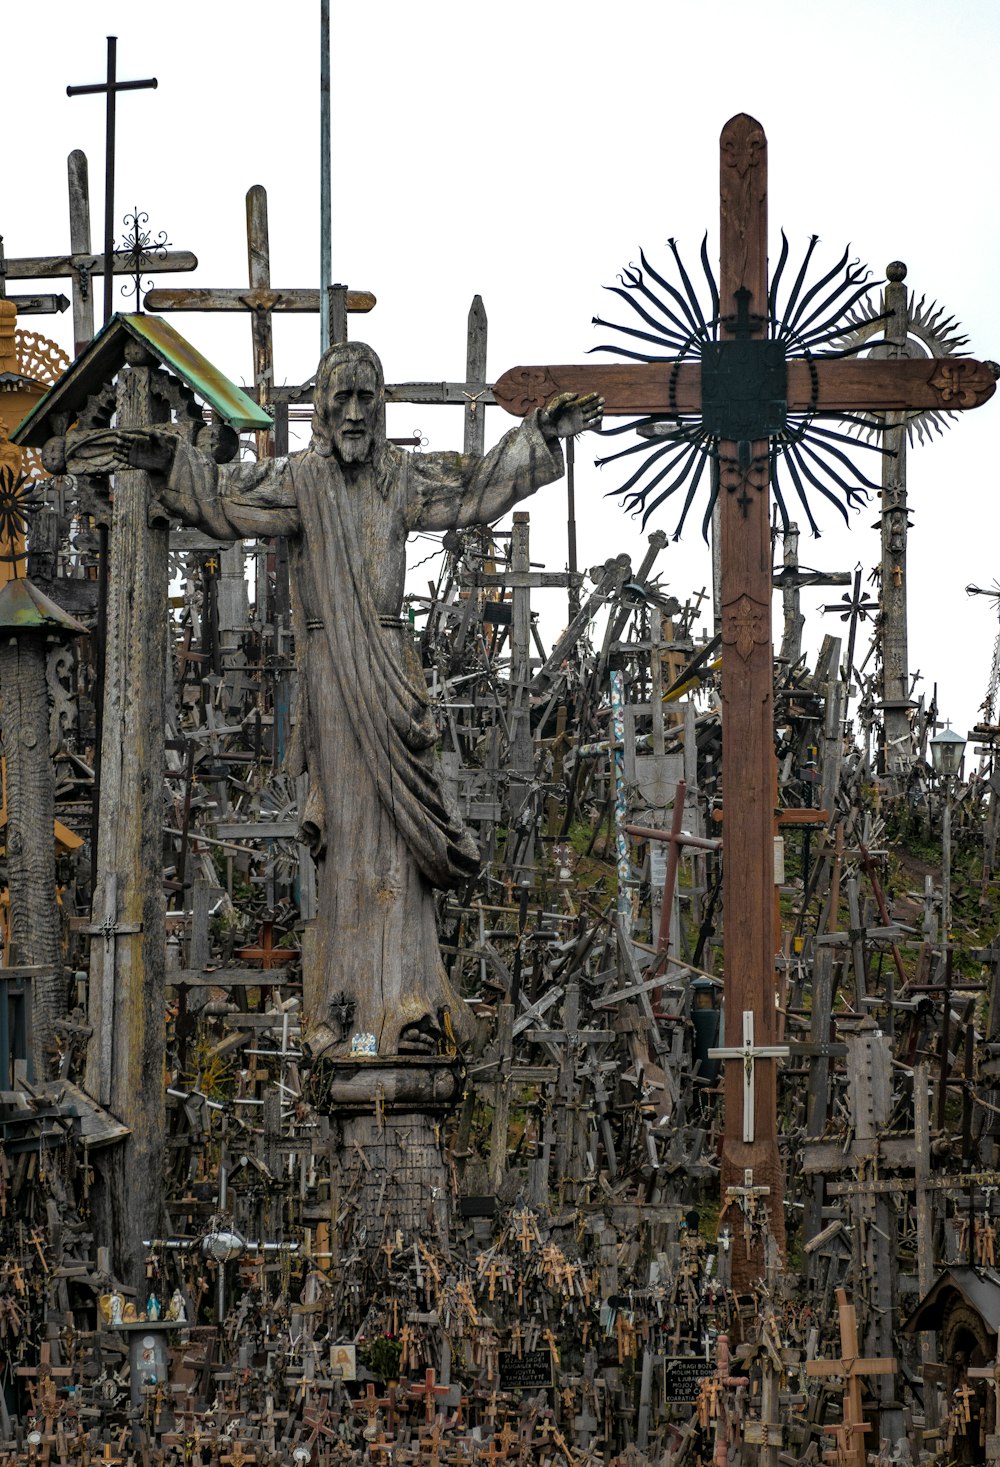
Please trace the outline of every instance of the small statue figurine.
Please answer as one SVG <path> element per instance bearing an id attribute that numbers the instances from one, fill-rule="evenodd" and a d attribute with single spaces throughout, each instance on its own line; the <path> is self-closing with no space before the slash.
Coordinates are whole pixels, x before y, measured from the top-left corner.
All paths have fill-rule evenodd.
<path id="1" fill-rule="evenodd" d="M 158 1298 L 155 1294 L 151 1292 L 146 1304 L 146 1316 L 148 1321 L 155 1322 L 160 1319 L 161 1311 L 161 1306 Z"/>
<path id="2" fill-rule="evenodd" d="M 166 1318 L 177 1323 L 186 1322 L 186 1310 L 183 1296 L 180 1289 L 176 1288 L 171 1297 L 167 1310 Z"/>
<path id="3" fill-rule="evenodd" d="M 124 1297 L 120 1290 L 116 1287 L 112 1292 L 110 1298 L 110 1323 L 112 1327 L 119 1327 L 123 1324 L 124 1306 Z"/>

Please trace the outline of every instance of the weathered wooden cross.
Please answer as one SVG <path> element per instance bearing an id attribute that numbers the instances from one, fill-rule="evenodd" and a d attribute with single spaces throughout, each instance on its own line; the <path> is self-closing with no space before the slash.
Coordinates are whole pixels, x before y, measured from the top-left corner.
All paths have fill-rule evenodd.
<path id="1" fill-rule="evenodd" d="M 742 113 L 727 122 L 721 134 L 719 318 L 720 339 L 702 359 L 593 366 L 518 366 L 495 383 L 495 400 L 514 415 L 523 415 L 561 391 L 600 392 L 610 416 L 701 414 L 703 429 L 715 436 L 720 470 L 720 511 L 724 801 L 726 809 L 723 908 L 725 917 L 726 1047 L 741 1049 L 743 1014 L 751 1010 L 761 1045 L 772 1045 L 778 1032 L 775 1001 L 773 676 L 771 632 L 772 567 L 769 496 L 771 437 L 783 432 L 789 413 L 839 414 L 974 408 L 996 391 L 993 366 L 970 359 L 785 358 L 779 342 L 767 339 L 770 316 L 767 256 L 767 144 L 762 126 Z M 749 1168 L 771 1191 L 774 1236 L 782 1247 L 784 1234 L 777 1138 L 775 1064 L 763 1061 L 756 1083 L 753 1141 L 746 1141 L 740 1118 L 741 1078 L 734 1063 L 726 1066 L 726 1120 L 721 1179 L 723 1192 Z M 734 1259 L 734 1284 L 739 1287 L 763 1272 L 761 1258 Z"/>
<path id="2" fill-rule="evenodd" d="M 84 351 L 94 334 L 92 277 L 102 272 L 102 256 L 92 254 L 87 157 L 81 150 L 73 150 L 68 159 L 70 234 L 70 253 L 64 254 L 6 259 L 4 269 L 7 280 L 71 280 L 75 358 Z M 156 274 L 193 271 L 198 265 L 197 257 L 189 251 L 172 250 L 156 260 L 155 269 Z M 111 275 L 127 274 L 132 266 L 124 258 L 112 252 Z M 30 313 L 19 303 L 19 314 Z"/>

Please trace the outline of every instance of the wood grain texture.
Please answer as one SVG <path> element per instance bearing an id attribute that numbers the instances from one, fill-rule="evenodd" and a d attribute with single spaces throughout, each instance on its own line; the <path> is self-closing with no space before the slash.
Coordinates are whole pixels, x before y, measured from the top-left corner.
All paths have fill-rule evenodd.
<path id="1" fill-rule="evenodd" d="M 775 966 L 773 679 L 771 632 L 772 575 L 767 439 L 751 444 L 751 466 L 744 475 L 737 467 L 738 445 L 720 443 L 722 489 L 720 496 L 722 651 L 722 762 L 724 822 L 723 902 L 726 1046 L 741 1046 L 744 1010 L 755 1014 L 755 1043 L 768 1046 L 776 1042 Z M 736 291 L 749 290 L 749 313 L 762 319 L 755 334 L 764 336 L 767 310 L 767 148 L 763 130 L 755 120 L 742 114 L 726 124 L 720 143 L 720 308 L 724 317 L 737 312 Z M 771 1188 L 765 1201 L 773 1234 L 783 1252 L 784 1232 L 782 1173 L 776 1135 L 777 1064 L 763 1059 L 755 1066 L 754 1141 L 743 1142 L 743 1072 L 740 1063 L 727 1062 L 724 1073 L 725 1123 L 721 1175 L 721 1188 L 743 1185 L 747 1168 L 753 1171 L 753 1185 Z M 762 1244 L 748 1247 L 743 1229 L 734 1228 L 733 1283 L 738 1290 L 765 1272 Z"/>
<path id="2" fill-rule="evenodd" d="M 991 364 L 973 359 L 816 360 L 790 360 L 787 364 L 788 411 L 829 413 L 933 409 L 955 411 L 976 408 L 992 398 L 997 386 Z M 559 392 L 584 393 L 598 391 L 605 397 L 605 416 L 700 412 L 701 406 L 701 366 L 696 360 L 675 365 L 668 361 L 656 363 L 523 366 L 507 369 L 493 388 L 496 403 L 517 417 L 543 405 Z"/>
<path id="3" fill-rule="evenodd" d="M 93 920 L 103 921 L 108 883 L 117 888 L 116 915 L 122 928 L 141 926 L 141 931 L 122 932 L 109 943 L 100 934 L 91 940 L 91 1040 L 87 1057 L 86 1090 L 131 1129 L 131 1136 L 104 1159 L 102 1194 L 121 1278 L 138 1288 L 145 1281 L 143 1237 L 155 1236 L 163 1171 L 165 1003 L 165 904 L 162 875 L 165 668 L 167 664 L 168 529 L 146 522 L 151 488 L 145 471 L 133 470 L 115 476 L 104 689 L 100 816 Z M 151 396 L 149 365 L 136 365 L 118 374 L 117 421 L 121 428 L 147 427 L 165 418 L 165 408 Z M 104 1053 L 103 1036 L 110 1035 L 110 1050 Z"/>
<path id="4" fill-rule="evenodd" d="M 49 966 L 50 973 L 35 975 L 32 986 L 32 1044 L 35 1075 L 40 1080 L 47 1076 L 46 1051 L 53 1034 L 53 1025 L 65 1010 L 61 964 L 59 909 L 54 899 L 56 887 L 55 845 L 53 837 L 55 776 L 49 752 L 49 705 L 44 634 L 22 631 L 17 637 L 5 636 L 0 643 L 0 725 L 6 770 L 7 823 L 5 833 L 7 878 L 10 897 L 10 947 L 7 964 Z"/>

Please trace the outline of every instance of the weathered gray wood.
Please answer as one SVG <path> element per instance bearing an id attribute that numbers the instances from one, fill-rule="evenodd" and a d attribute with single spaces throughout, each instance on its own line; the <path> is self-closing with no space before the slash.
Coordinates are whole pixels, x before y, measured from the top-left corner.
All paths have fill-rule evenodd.
<path id="1" fill-rule="evenodd" d="M 513 1038 L 514 1006 L 510 1003 L 503 1003 L 499 1009 L 496 1046 L 499 1062 L 496 1074 L 493 1096 L 493 1115 L 488 1173 L 490 1187 L 494 1193 L 499 1190 L 507 1166 L 507 1144 L 511 1097 L 512 1078 L 510 1074 Z"/>
<path id="2" fill-rule="evenodd" d="M 32 980 L 32 1046 L 35 1077 L 41 1081 L 47 1076 L 46 1052 L 53 1035 L 53 1025 L 65 1009 L 62 975 L 59 912 L 56 902 L 56 872 L 53 828 L 55 777 L 49 753 L 49 717 L 44 638 L 42 632 L 21 632 L 18 636 L 5 635 L 0 642 L 0 725 L 6 770 L 7 822 L 5 835 L 7 879 L 10 896 L 10 964 L 43 967 Z"/>
<path id="3" fill-rule="evenodd" d="M 898 1271 L 894 1266 L 895 1211 L 887 1194 L 857 1194 L 851 1198 L 858 1277 L 867 1278 L 869 1306 L 863 1334 L 864 1353 L 873 1357 L 892 1353 L 893 1323 L 898 1311 Z M 847 1037 L 848 1098 L 856 1141 L 873 1147 L 888 1127 L 892 1106 L 891 1075 L 891 1047 L 888 1037 L 867 1020 L 856 1033 Z M 880 1435 L 895 1443 L 903 1434 L 902 1404 L 896 1400 L 895 1377 L 885 1376 L 879 1382 L 880 1412 Z"/>
<path id="4" fill-rule="evenodd" d="M 6 260 L 6 272 L 8 279 L 69 278 L 84 272 L 89 276 L 103 274 L 104 258 L 86 251 L 80 252 L 72 251 L 68 254 L 10 259 Z M 156 257 L 156 273 L 167 273 L 193 271 L 198 265 L 197 257 L 190 251 L 170 251 L 163 257 Z M 117 275 L 134 274 L 134 266 L 123 258 L 116 256 L 113 261 L 113 273 Z"/>
<path id="5" fill-rule="evenodd" d="M 915 1157 L 914 1175 L 916 1198 L 917 1267 L 920 1298 L 925 1298 L 934 1280 L 933 1212 L 928 1186 L 931 1162 L 930 1109 L 930 1067 L 924 1062 L 913 1067 L 913 1089 Z M 937 1386 L 925 1374 L 924 1405 L 927 1427 L 937 1427 L 940 1417 Z M 922 1331 L 920 1339 L 921 1360 L 924 1367 L 937 1359 L 937 1337 L 934 1331 Z"/>
<path id="6" fill-rule="evenodd" d="M 248 270 L 251 291 L 268 292 L 270 285 L 269 241 L 266 191 L 262 185 L 254 185 L 247 192 L 246 203 Z M 270 307 L 257 306 L 251 310 L 251 323 L 253 347 L 253 368 L 257 402 L 266 409 L 270 402 L 274 377 L 273 360 L 273 338 Z M 258 435 L 258 450 L 260 450 L 260 435 Z"/>
<path id="7" fill-rule="evenodd" d="M 88 161 L 85 153 L 78 149 L 71 152 L 68 158 L 68 179 L 71 252 L 76 257 L 89 257 L 91 250 L 91 235 L 88 180 Z M 79 356 L 94 337 L 94 303 L 91 276 L 84 268 L 78 267 L 72 274 L 73 329 L 74 333 L 74 357 Z"/>
<path id="8" fill-rule="evenodd" d="M 468 316 L 466 375 L 468 384 L 483 383 L 482 394 L 474 389 L 465 391 L 466 404 L 464 418 L 464 453 L 481 456 L 484 450 L 485 436 L 485 392 L 487 348 L 487 317 L 481 296 L 477 294 L 473 299 Z"/>
<path id="9" fill-rule="evenodd" d="M 531 613 L 529 584 L 523 578 L 530 575 L 529 516 L 525 511 L 514 512 L 511 544 L 512 602 L 509 727 L 510 731 L 510 766 L 513 777 L 510 783 L 510 813 L 515 818 L 524 807 L 534 770 L 534 753 L 530 722 L 530 687 Z M 522 858 L 522 864 L 532 864 L 526 851 Z"/>
<path id="10" fill-rule="evenodd" d="M 268 284 L 257 287 L 177 288 L 156 288 L 146 293 L 142 302 L 147 309 L 158 312 L 163 311 L 213 312 L 237 310 L 262 310 L 285 313 L 320 313 L 320 293 L 318 289 L 273 287 Z M 371 292 L 347 289 L 343 303 L 348 313 L 366 313 L 374 307 L 376 300 Z M 331 290 L 343 290 L 343 287 L 333 286 Z"/>
<path id="11" fill-rule="evenodd" d="M 894 412 L 884 414 L 881 509 L 881 564 L 879 633 L 882 653 L 882 697 L 884 708 L 884 769 L 887 774 L 904 777 L 912 759 L 911 701 L 908 660 L 907 598 L 907 448 L 906 413 Z M 909 324 L 908 293 L 904 283 L 906 267 L 896 261 L 888 267 L 889 278 L 884 288 L 884 355 L 894 358 L 910 355 L 906 349 Z"/>
<path id="12" fill-rule="evenodd" d="M 327 437 L 330 453 L 310 451 L 263 465 L 232 465 L 220 470 L 196 450 L 187 452 L 184 469 L 161 488 L 160 500 L 178 517 L 216 535 L 287 535 L 295 596 L 297 670 L 306 687 L 289 774 L 310 773 L 309 806 L 301 813 L 317 853 L 317 917 L 303 937 L 304 1006 L 317 1052 L 348 1052 L 353 1033 L 375 1033 L 381 1054 L 442 1043 L 450 1027 L 460 1041 L 471 1037 L 472 1022 L 440 963 L 433 888 L 459 885 L 475 871 L 479 856 L 471 837 L 442 797 L 433 762 L 434 733 L 423 676 L 413 664 L 412 638 L 400 615 L 406 532 L 489 524 L 562 469 L 557 439 L 590 425 L 600 410 L 596 399 L 568 403 L 508 435 L 481 460 L 453 454 L 404 455 L 383 440 L 382 367 L 369 348 L 346 343 L 325 357 L 316 383 L 314 432 Z"/>
<path id="13" fill-rule="evenodd" d="M 801 657 L 801 645 L 805 619 L 801 611 L 798 577 L 794 576 L 783 588 L 782 593 L 784 620 L 780 656 L 793 666 Z M 799 531 L 797 524 L 790 523 L 783 536 L 783 564 L 786 570 L 797 572 L 799 564 L 798 555 Z"/>
<path id="14" fill-rule="evenodd" d="M 162 1069 L 165 1034 L 165 903 L 162 884 L 162 859 L 165 671 L 167 664 L 168 529 L 165 523 L 148 525 L 151 488 L 146 471 L 128 470 L 115 475 L 103 709 L 102 776 L 94 905 L 95 926 L 104 920 L 106 891 L 114 886 L 116 910 L 109 914 L 125 929 L 110 942 L 97 935 L 91 942 L 91 1022 L 94 1032 L 88 1051 L 85 1089 L 131 1130 L 130 1139 L 107 1154 L 104 1173 L 107 1235 L 114 1238 L 118 1275 L 137 1288 L 145 1280 L 143 1239 L 157 1235 L 163 1172 L 164 1108 Z M 166 418 L 168 409 L 151 390 L 152 365 L 139 347 L 130 347 L 117 386 L 117 422 L 120 428 L 147 428 Z M 103 1052 L 102 1037 L 110 1034 L 110 1062 Z"/>

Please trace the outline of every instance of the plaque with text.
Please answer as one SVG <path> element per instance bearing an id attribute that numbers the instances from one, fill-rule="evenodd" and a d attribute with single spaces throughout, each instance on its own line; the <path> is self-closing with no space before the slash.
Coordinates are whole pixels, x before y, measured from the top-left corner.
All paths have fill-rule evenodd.
<path id="1" fill-rule="evenodd" d="M 663 1398 L 665 1403 L 674 1405 L 692 1404 L 697 1400 L 701 1381 L 713 1374 L 713 1364 L 700 1357 L 666 1357 L 664 1364 L 665 1368 Z"/>
<path id="2" fill-rule="evenodd" d="M 500 1386 L 502 1390 L 526 1390 L 548 1388 L 552 1385 L 552 1364 L 549 1350 L 524 1350 L 519 1358 L 514 1352 L 499 1351 L 499 1366 Z"/>

